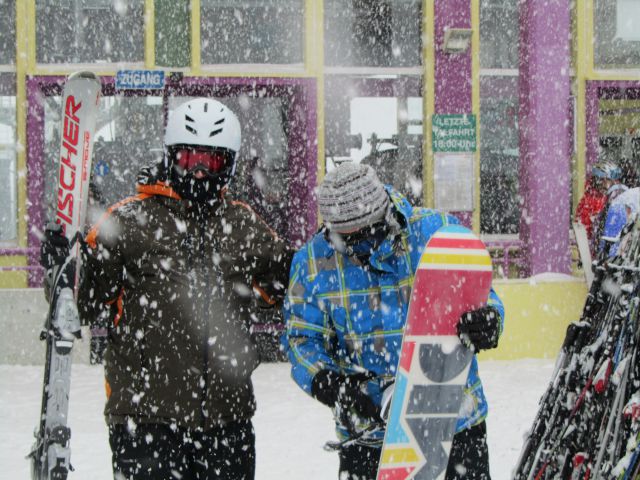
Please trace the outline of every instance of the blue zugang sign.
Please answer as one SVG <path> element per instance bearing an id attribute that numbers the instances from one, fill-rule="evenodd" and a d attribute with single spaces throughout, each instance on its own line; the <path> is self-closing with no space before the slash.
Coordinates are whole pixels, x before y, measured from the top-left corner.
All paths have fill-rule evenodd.
<path id="1" fill-rule="evenodd" d="M 165 71 L 147 70 L 119 70 L 116 75 L 116 89 L 122 90 L 129 89 L 160 89 L 164 88 L 165 82 Z"/>

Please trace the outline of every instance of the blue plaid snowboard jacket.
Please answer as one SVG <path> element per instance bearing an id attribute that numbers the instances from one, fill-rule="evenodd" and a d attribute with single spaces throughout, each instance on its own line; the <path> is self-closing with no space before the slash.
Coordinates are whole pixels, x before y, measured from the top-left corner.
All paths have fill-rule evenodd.
<path id="1" fill-rule="evenodd" d="M 406 226 L 394 246 L 388 238 L 370 258 L 372 269 L 366 270 L 349 257 L 334 250 L 322 232 L 318 233 L 295 254 L 291 267 L 289 288 L 284 307 L 286 326 L 282 341 L 292 366 L 292 378 L 309 395 L 313 376 L 322 369 L 330 369 L 347 374 L 367 371 L 375 374 L 375 378 L 368 382 L 367 389 L 373 400 L 379 404 L 381 400 L 381 390 L 395 378 L 414 275 L 422 252 L 430 237 L 443 225 L 459 223 L 454 217 L 429 209 L 412 207 L 402 195 L 386 187 L 396 210 L 404 217 Z M 465 390 L 465 396 L 457 425 L 458 432 L 482 422 L 486 417 L 488 409 L 478 371 L 477 361 L 474 355 Z M 498 309 L 504 323 L 504 306 L 492 289 L 487 302 Z M 339 438 L 344 439 L 349 437 L 348 431 L 336 415 L 336 425 Z M 369 426 L 363 418 L 355 426 L 358 430 Z M 378 431 L 377 437 L 381 443 L 384 433 Z"/>

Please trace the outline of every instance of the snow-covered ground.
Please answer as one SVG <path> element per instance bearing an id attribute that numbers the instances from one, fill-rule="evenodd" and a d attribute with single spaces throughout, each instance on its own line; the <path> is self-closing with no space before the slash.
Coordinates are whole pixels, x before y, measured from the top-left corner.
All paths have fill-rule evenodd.
<path id="1" fill-rule="evenodd" d="M 326 452 L 322 449 L 324 442 L 334 438 L 330 411 L 302 393 L 290 378 L 288 364 L 264 364 L 259 367 L 254 376 L 258 408 L 254 422 L 257 436 L 257 480 L 290 479 L 324 480 L 337 478 L 337 454 Z M 549 360 L 522 360 L 518 361 L 481 361 L 480 369 L 490 407 L 488 426 L 492 476 L 494 480 L 508 480 L 521 446 L 523 435 L 531 423 L 540 397 L 551 374 L 553 362 Z M 14 479 L 29 478 L 28 462 L 23 458 L 30 449 L 40 406 L 42 367 L 0 365 L 0 477 Z M 102 414 L 104 395 L 102 368 L 74 364 L 70 405 L 72 461 L 75 471 L 69 479 L 85 479 L 104 480 L 112 478 L 107 433 Z"/>

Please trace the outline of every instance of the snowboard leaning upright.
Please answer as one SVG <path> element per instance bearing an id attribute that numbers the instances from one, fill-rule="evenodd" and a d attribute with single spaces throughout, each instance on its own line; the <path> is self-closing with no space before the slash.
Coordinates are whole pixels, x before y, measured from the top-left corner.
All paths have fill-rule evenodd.
<path id="1" fill-rule="evenodd" d="M 444 478 L 450 450 L 463 397 L 473 352 L 461 344 L 457 335 L 456 326 L 461 314 L 486 304 L 491 287 L 492 269 L 490 256 L 481 240 L 467 228 L 457 225 L 447 225 L 438 230 L 428 242 L 422 255 L 415 276 L 394 390 L 378 473 L 378 480 L 418 479 L 427 480 Z"/>

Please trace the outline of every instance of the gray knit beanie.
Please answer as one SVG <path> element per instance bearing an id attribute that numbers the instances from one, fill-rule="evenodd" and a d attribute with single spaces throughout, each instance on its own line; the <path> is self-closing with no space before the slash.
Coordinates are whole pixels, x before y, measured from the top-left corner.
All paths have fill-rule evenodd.
<path id="1" fill-rule="evenodd" d="M 327 175 L 317 191 L 318 206 L 325 223 L 331 229 L 338 232 L 344 232 L 359 229 L 371 225 L 384 218 L 390 201 L 388 195 L 373 169 L 367 165 L 348 163 L 344 163 Z"/>

